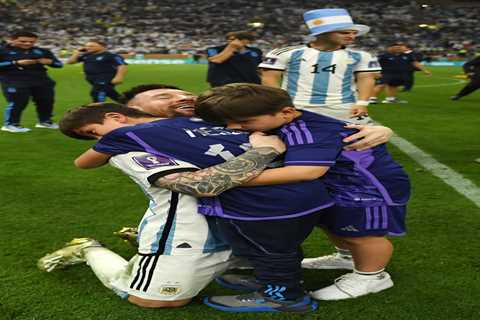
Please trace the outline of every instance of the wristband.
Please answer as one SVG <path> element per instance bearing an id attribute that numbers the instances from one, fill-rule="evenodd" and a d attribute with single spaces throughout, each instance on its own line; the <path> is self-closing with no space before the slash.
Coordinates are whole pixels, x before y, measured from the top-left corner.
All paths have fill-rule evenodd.
<path id="1" fill-rule="evenodd" d="M 357 100 L 355 104 L 359 106 L 367 106 L 369 105 L 369 101 L 365 100 Z"/>

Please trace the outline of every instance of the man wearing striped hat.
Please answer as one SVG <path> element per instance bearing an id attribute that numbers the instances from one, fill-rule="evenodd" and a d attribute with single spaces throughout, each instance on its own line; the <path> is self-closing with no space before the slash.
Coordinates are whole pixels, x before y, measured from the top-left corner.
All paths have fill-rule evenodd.
<path id="1" fill-rule="evenodd" d="M 367 52 L 345 48 L 352 44 L 357 36 L 366 34 L 370 28 L 364 25 L 354 24 L 348 12 L 344 9 L 319 9 L 309 11 L 304 14 L 304 19 L 311 32 L 310 36 L 315 36 L 315 40 L 308 44 L 275 49 L 268 53 L 259 67 L 263 69 L 262 76 L 262 84 L 285 89 L 293 99 L 296 107 L 350 122 L 361 123 L 366 123 L 370 121 L 367 110 L 369 96 L 374 86 L 374 74 L 381 71 L 378 61 Z"/>
<path id="2" fill-rule="evenodd" d="M 368 99 L 374 87 L 375 75 L 382 70 L 378 61 L 367 52 L 347 48 L 358 35 L 366 34 L 369 30 L 369 26 L 354 24 L 346 9 L 321 9 L 305 12 L 304 19 L 315 39 L 307 45 L 295 46 L 271 50 L 259 67 L 263 69 L 262 84 L 276 87 L 280 86 L 287 91 L 293 99 L 295 107 L 338 119 L 346 122 L 365 123 L 372 122 L 367 113 Z M 314 298 L 320 300 L 338 300 L 354 298 L 387 289 L 394 286 L 389 274 L 384 271 L 394 251 L 391 243 L 378 230 L 380 214 L 377 210 L 372 220 L 370 213 L 363 214 L 361 210 L 370 211 L 373 207 L 360 208 L 356 205 L 348 204 L 340 199 L 336 199 L 336 214 L 322 220 L 321 225 L 338 251 L 331 255 L 303 260 L 302 267 L 312 269 L 348 269 L 354 271 L 337 278 L 334 284 L 312 292 Z M 367 221 L 362 224 L 365 233 L 355 226 L 362 218 Z M 393 217 L 400 217 L 399 213 L 392 213 Z"/>

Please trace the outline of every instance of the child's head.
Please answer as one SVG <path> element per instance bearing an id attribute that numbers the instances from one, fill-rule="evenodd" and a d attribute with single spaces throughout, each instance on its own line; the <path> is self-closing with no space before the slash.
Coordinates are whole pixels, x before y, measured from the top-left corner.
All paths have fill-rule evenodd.
<path id="1" fill-rule="evenodd" d="M 229 128 L 253 131 L 266 131 L 280 127 L 285 124 L 290 122 L 300 114 L 294 107 L 291 99 L 287 92 L 281 89 L 256 84 L 238 83 L 213 88 L 201 94 L 197 99 L 195 107 L 195 114 L 208 122 L 227 125 Z"/>
<path id="2" fill-rule="evenodd" d="M 62 117 L 59 123 L 60 131 L 67 136 L 78 139 L 89 140 L 97 139 L 115 129 L 122 126 L 135 124 L 128 118 L 138 119 L 154 117 L 137 109 L 126 107 L 120 104 L 112 103 L 92 103 L 68 110 Z"/>

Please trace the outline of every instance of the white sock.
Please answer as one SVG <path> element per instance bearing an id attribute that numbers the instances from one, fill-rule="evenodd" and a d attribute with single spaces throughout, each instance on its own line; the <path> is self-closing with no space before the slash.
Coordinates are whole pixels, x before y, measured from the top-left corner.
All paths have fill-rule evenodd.
<path id="1" fill-rule="evenodd" d="M 373 278 L 377 276 L 382 273 L 385 269 L 383 268 L 379 270 L 371 272 L 360 271 L 354 268 L 353 272 L 364 277 L 369 277 Z"/>
<path id="2" fill-rule="evenodd" d="M 97 277 L 107 288 L 112 289 L 111 283 L 115 280 L 122 276 L 126 271 L 128 263 L 125 259 L 112 251 L 106 248 L 102 247 L 90 247 L 83 250 L 84 256 L 86 260 L 87 265 L 89 265 Z"/>
<path id="3" fill-rule="evenodd" d="M 348 259 L 352 260 L 352 255 L 350 250 L 337 247 L 335 247 L 337 251 L 341 258 Z"/>
<path id="4" fill-rule="evenodd" d="M 388 101 L 392 101 L 396 100 L 396 97 L 386 97 L 387 102 Z"/>

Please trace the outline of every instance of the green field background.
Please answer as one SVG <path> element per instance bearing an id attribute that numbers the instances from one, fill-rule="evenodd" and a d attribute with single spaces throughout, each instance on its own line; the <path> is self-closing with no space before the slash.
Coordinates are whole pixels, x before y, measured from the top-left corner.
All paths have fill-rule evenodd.
<path id="1" fill-rule="evenodd" d="M 28 134 L 0 133 L 0 319 L 38 320 L 169 319 L 323 319 L 479 319 L 478 302 L 480 295 L 480 245 L 478 239 L 480 228 L 480 210 L 474 204 L 438 179 L 390 144 L 389 149 L 408 172 L 412 180 L 413 190 L 408 219 L 409 232 L 406 237 L 394 239 L 395 253 L 388 269 L 396 285 L 387 291 L 353 300 L 333 302 L 321 302 L 318 311 L 307 316 L 280 314 L 230 314 L 212 311 L 197 298 L 188 307 L 174 310 L 145 310 L 123 301 L 101 285 L 89 268 L 83 265 L 50 274 L 40 272 L 35 265 L 37 259 L 75 237 L 88 236 L 97 238 L 110 248 L 128 259 L 135 251 L 111 234 L 125 225 L 135 226 L 148 205 L 144 195 L 129 179 L 110 167 L 91 170 L 80 170 L 73 167 L 72 160 L 90 146 L 92 142 L 78 141 L 64 137 L 57 130 L 34 129 Z M 456 102 L 447 99 L 462 87 L 461 80 L 451 77 L 460 73 L 460 68 L 432 68 L 433 77 L 418 75 L 413 92 L 400 94 L 409 104 L 374 105 L 369 108 L 374 119 L 393 128 L 395 132 L 480 186 L 480 164 L 474 161 L 480 154 L 479 133 L 480 91 Z M 121 89 L 143 83 L 169 83 L 197 93 L 208 87 L 205 81 L 206 65 L 132 65 Z M 57 82 L 55 120 L 69 107 L 89 102 L 88 88 L 78 65 L 50 71 Z M 329 284 L 344 272 L 340 270 L 326 271 L 305 271 L 307 289 L 316 289 Z M 315 231 L 304 245 L 305 256 L 315 256 L 331 253 L 331 247 L 320 231 Z M 36 122 L 34 107 L 30 105 L 24 114 L 22 125 L 32 128 Z M 201 295 L 234 293 L 212 284 Z M 0 105 L 6 105 L 1 97 Z"/>

